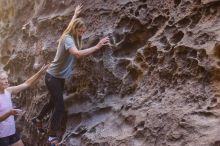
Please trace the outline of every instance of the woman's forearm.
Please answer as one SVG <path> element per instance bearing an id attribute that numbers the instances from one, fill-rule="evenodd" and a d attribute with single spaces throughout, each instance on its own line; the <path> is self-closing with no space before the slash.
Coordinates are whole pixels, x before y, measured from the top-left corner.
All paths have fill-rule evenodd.
<path id="1" fill-rule="evenodd" d="M 79 58 L 87 56 L 98 50 L 100 48 L 97 46 L 92 47 L 87 49 L 81 50 L 76 49 L 78 48 L 72 48 L 70 49 L 70 53 L 77 58 Z"/>
<path id="2" fill-rule="evenodd" d="M 42 70 L 39 70 L 39 71 L 27 80 L 24 82 L 29 86 L 30 86 L 34 84 L 40 77 L 42 73 Z"/>
<path id="3" fill-rule="evenodd" d="M 93 53 L 98 50 L 100 49 L 96 46 L 93 46 L 93 47 L 82 50 L 79 50 L 79 56 L 82 57 L 87 56 Z"/>
<path id="4" fill-rule="evenodd" d="M 4 121 L 5 120 L 10 116 L 11 116 L 11 112 L 9 111 L 4 114 L 0 116 L 0 122 Z"/>
<path id="5" fill-rule="evenodd" d="M 77 17 L 75 14 L 74 15 L 71 20 L 70 22 L 75 20 Z"/>
<path id="6" fill-rule="evenodd" d="M 86 49 L 82 50 L 78 50 L 76 47 L 72 48 L 71 47 L 69 51 L 70 53 L 71 54 L 78 58 L 86 56 L 91 54 L 96 51 L 100 49 L 104 46 L 106 45 L 110 45 L 109 40 L 109 38 L 107 37 L 103 38 L 98 42 L 98 44 L 93 47 Z"/>
<path id="7" fill-rule="evenodd" d="M 29 87 L 37 81 L 40 77 L 43 72 L 48 68 L 49 64 L 47 65 L 43 65 L 41 69 L 35 74 L 23 83 L 19 85 L 10 87 L 7 88 L 7 90 L 13 94 L 15 94 Z"/>

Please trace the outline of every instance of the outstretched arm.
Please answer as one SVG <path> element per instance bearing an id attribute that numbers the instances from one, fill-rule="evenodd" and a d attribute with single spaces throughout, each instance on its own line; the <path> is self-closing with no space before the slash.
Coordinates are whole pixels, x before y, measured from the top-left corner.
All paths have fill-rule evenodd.
<path id="1" fill-rule="evenodd" d="M 108 45 L 110 46 L 109 38 L 108 37 L 104 37 L 106 38 L 101 39 L 98 44 L 93 47 L 86 49 L 82 50 L 78 50 L 76 47 L 70 48 L 69 49 L 70 54 L 71 54 L 77 58 L 81 58 L 82 57 L 87 56 L 98 50 L 102 48 L 103 46 Z"/>
<path id="2" fill-rule="evenodd" d="M 82 7 L 81 3 L 80 5 L 77 6 L 74 12 L 74 14 L 71 20 L 72 21 L 76 19 L 79 15 L 81 11 Z"/>
<path id="3" fill-rule="evenodd" d="M 13 94 L 15 94 L 33 85 L 40 77 L 44 71 L 48 68 L 49 64 L 47 65 L 43 65 L 41 69 L 35 74 L 23 83 L 17 86 L 8 87 L 6 90 L 7 90 Z"/>

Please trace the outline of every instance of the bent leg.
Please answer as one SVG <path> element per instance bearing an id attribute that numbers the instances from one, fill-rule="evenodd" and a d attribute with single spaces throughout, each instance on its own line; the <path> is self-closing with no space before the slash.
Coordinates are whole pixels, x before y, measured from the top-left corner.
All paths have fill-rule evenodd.
<path id="1" fill-rule="evenodd" d="M 60 123 L 62 118 L 62 116 L 64 112 L 64 105 L 63 96 L 64 84 L 65 80 L 63 79 L 62 79 L 51 77 L 49 81 L 47 82 L 46 83 L 48 89 L 50 93 L 52 98 L 54 98 L 50 101 L 53 101 L 54 107 L 54 108 L 51 119 L 50 124 L 50 131 L 53 131 L 48 133 L 50 134 L 48 135 L 55 136 L 56 131 L 58 131 L 60 127 Z"/>
<path id="2" fill-rule="evenodd" d="M 51 112 L 54 107 L 54 100 L 53 102 L 54 99 L 51 94 L 49 95 L 51 95 L 49 100 L 50 101 L 46 103 L 43 107 L 39 114 L 38 113 L 37 119 L 42 120 L 42 118 L 50 112 Z M 48 85 L 50 85 L 52 81 L 53 78 L 50 74 L 46 73 L 45 78 L 45 83 L 48 89 Z"/>
<path id="3" fill-rule="evenodd" d="M 5 138 L 0 138 L 0 146 L 8 146 L 9 144 L 9 138 L 7 137 L 3 137 Z"/>
<path id="4" fill-rule="evenodd" d="M 20 140 L 16 142 L 15 143 L 10 145 L 11 146 L 24 146 L 23 142 L 21 141 L 23 140 Z"/>
<path id="5" fill-rule="evenodd" d="M 53 100 L 52 102 L 53 97 L 50 97 L 50 99 L 48 103 L 46 103 L 42 109 L 37 117 L 37 119 L 42 120 L 44 116 L 51 112 L 54 107 L 54 105 Z"/>
<path id="6" fill-rule="evenodd" d="M 54 106 L 55 104 L 54 109 L 54 110 L 52 114 L 51 121 L 51 130 L 55 131 L 59 130 L 62 117 L 62 116 L 64 112 L 64 104 L 63 97 L 62 93 L 57 92 L 55 96 L 56 100 L 55 98 Z"/>
<path id="7" fill-rule="evenodd" d="M 10 136 L 9 137 L 9 145 L 12 146 L 24 146 L 24 145 L 21 139 L 20 138 L 19 134 L 16 132 L 16 133 Z"/>

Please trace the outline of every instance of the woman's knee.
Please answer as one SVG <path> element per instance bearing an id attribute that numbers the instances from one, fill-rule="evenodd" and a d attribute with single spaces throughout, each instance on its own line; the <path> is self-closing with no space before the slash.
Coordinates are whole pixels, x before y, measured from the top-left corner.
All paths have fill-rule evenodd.
<path id="1" fill-rule="evenodd" d="M 24 146 L 23 142 L 21 141 L 23 140 L 20 140 L 15 143 L 9 146 Z"/>

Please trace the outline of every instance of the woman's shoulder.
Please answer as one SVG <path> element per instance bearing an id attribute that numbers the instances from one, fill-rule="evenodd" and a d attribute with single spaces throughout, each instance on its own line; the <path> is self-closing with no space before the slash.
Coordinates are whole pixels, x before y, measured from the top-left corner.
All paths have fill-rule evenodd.
<path id="1" fill-rule="evenodd" d="M 11 94 L 11 90 L 10 92 L 9 88 L 5 88 L 7 89 L 4 89 L 4 94 L 5 94 L 10 96 Z"/>
<path id="2" fill-rule="evenodd" d="M 73 38 L 70 34 L 66 34 L 64 37 L 64 39 L 68 38 L 66 39 L 70 38 L 68 39 L 73 39 Z"/>
<path id="3" fill-rule="evenodd" d="M 67 34 L 66 34 L 63 39 L 65 43 L 67 40 L 68 42 L 71 41 L 71 42 L 74 41 L 73 37 L 71 35 Z"/>

